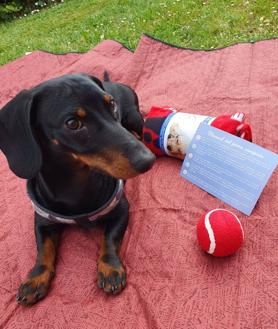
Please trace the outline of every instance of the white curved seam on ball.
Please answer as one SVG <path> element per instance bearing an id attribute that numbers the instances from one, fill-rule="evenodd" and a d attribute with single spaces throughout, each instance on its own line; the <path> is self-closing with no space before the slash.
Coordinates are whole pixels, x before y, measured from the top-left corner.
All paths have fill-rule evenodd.
<path id="1" fill-rule="evenodd" d="M 216 208 L 218 209 L 214 209 L 207 213 L 205 217 L 205 226 L 208 232 L 210 240 L 210 247 L 208 251 L 207 252 L 211 254 L 215 251 L 216 246 L 214 234 L 209 220 L 209 216 L 214 212 L 220 210 L 225 211 L 231 214 L 235 217 L 238 222 L 240 226 L 243 238 L 244 240 L 244 233 L 243 228 L 239 219 L 235 214 L 228 210 L 220 208 Z"/>
<path id="2" fill-rule="evenodd" d="M 243 238 L 244 238 L 244 233 L 243 228 L 239 219 L 235 214 L 228 210 L 224 209 L 221 209 L 227 211 L 228 212 L 234 216 L 238 222 L 240 226 Z"/>
<path id="3" fill-rule="evenodd" d="M 217 209 L 213 209 L 216 210 L 222 210 L 228 212 L 234 216 L 238 222 L 240 226 L 243 237 L 244 239 L 244 233 L 242 225 L 238 217 L 232 212 L 228 210 L 219 208 Z"/>
<path id="4" fill-rule="evenodd" d="M 212 254 L 215 250 L 216 246 L 214 234 L 210 223 L 209 218 L 210 214 L 219 209 L 214 209 L 207 213 L 205 217 L 205 226 L 207 230 L 209 236 L 210 242 L 210 246 L 208 251 L 206 251 L 210 254 Z"/>

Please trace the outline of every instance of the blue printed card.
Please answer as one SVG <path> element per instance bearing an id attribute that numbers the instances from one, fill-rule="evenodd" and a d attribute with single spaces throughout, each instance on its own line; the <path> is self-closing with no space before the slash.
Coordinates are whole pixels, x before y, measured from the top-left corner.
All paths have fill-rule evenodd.
<path id="1" fill-rule="evenodd" d="M 261 147 L 226 132 L 210 126 L 204 123 L 201 123 L 189 147 L 181 169 L 181 176 L 216 197 L 247 215 L 250 215 L 257 201 L 272 173 L 276 168 L 278 161 L 278 155 Z"/>

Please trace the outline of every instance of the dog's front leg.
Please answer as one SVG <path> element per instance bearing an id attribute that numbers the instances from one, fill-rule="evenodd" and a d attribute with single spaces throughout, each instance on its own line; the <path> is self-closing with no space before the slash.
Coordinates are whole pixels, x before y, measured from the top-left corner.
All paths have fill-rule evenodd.
<path id="1" fill-rule="evenodd" d="M 128 222 L 128 203 L 124 195 L 118 206 L 107 218 L 107 222 L 101 242 L 100 253 L 98 261 L 98 286 L 106 292 L 115 294 L 120 292 L 126 286 L 126 271 L 119 257 L 121 244 Z"/>
<path id="2" fill-rule="evenodd" d="M 50 283 L 54 276 L 54 268 L 56 256 L 58 241 L 60 236 L 61 230 L 63 226 L 54 224 L 52 225 L 46 225 L 41 223 L 39 215 L 35 214 L 35 231 L 37 247 L 37 256 L 35 265 L 28 275 L 25 281 L 20 285 L 16 299 L 20 303 L 26 305 L 30 305 L 35 303 L 39 300 L 45 297 L 49 289 Z"/>

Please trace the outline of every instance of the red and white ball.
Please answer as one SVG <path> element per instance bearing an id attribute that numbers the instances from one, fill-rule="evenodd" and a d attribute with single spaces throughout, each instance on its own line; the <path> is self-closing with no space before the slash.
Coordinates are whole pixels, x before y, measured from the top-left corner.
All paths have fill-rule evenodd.
<path id="1" fill-rule="evenodd" d="M 228 256 L 234 253 L 241 247 L 244 238 L 244 234 L 242 226 L 237 216 L 231 212 L 227 210 L 223 209 L 214 209 L 204 214 L 203 214 L 197 226 L 197 235 L 198 241 L 202 249 L 208 253 L 215 256 Z"/>

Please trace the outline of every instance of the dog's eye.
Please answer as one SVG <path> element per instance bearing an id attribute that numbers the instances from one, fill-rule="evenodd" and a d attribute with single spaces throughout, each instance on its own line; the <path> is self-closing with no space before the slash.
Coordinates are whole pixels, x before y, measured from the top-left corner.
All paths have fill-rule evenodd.
<path id="1" fill-rule="evenodd" d="M 72 130 L 77 130 L 81 128 L 82 126 L 82 122 L 74 118 L 70 118 L 72 119 L 68 119 L 65 123 L 66 127 Z"/>
<path id="2" fill-rule="evenodd" d="M 111 101 L 110 99 L 110 106 L 112 114 L 115 120 L 119 120 L 120 119 L 119 117 L 119 113 L 116 102 L 112 99 Z"/>

